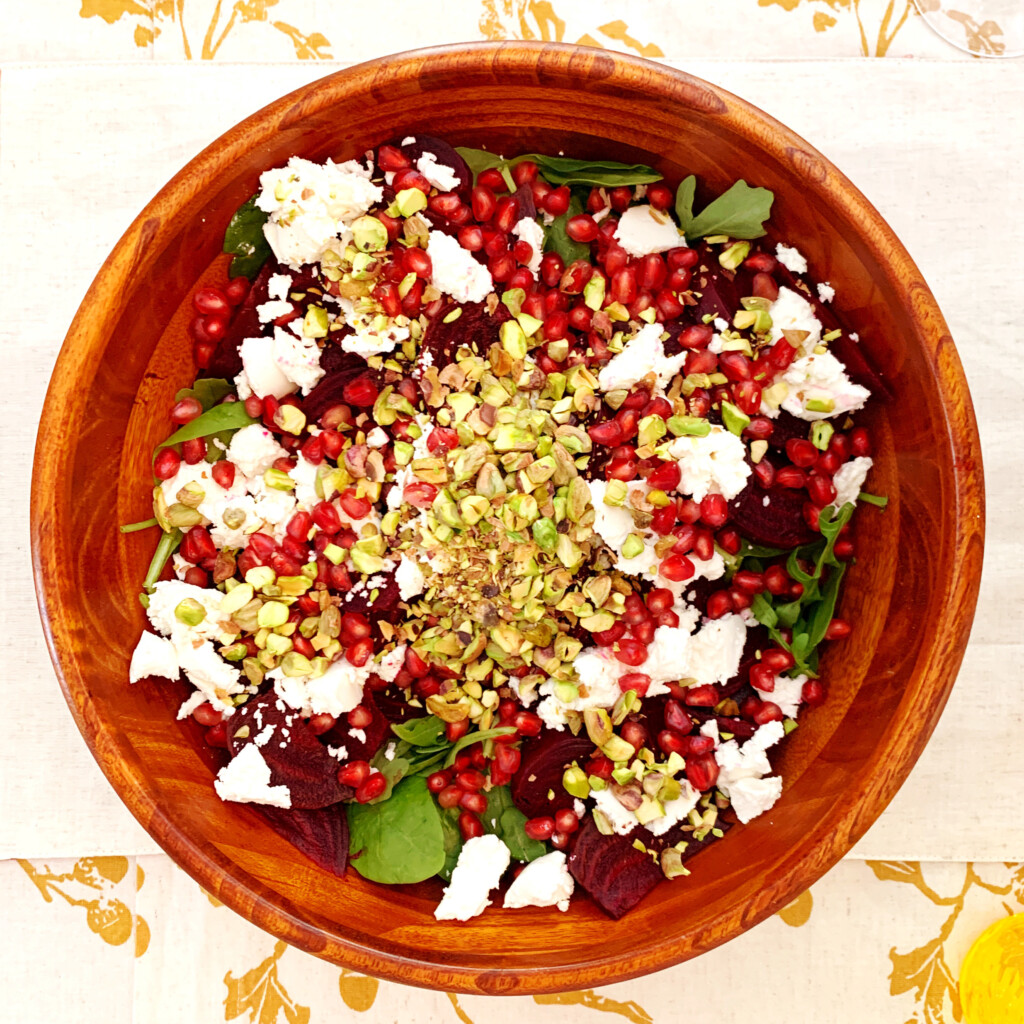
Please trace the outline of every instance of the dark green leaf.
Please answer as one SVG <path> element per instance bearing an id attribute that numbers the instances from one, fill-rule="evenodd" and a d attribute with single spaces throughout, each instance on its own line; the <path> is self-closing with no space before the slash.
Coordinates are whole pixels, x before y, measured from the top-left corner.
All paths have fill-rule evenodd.
<path id="1" fill-rule="evenodd" d="M 887 507 L 889 500 L 888 496 L 881 496 L 862 491 L 859 494 L 859 500 L 883 509 Z"/>
<path id="2" fill-rule="evenodd" d="M 743 558 L 771 559 L 782 555 L 786 553 L 786 549 L 776 548 L 768 546 L 754 544 L 748 541 L 744 540 L 741 545 L 739 555 Z"/>
<path id="3" fill-rule="evenodd" d="M 144 581 L 144 588 L 148 593 L 152 593 L 155 583 L 159 580 L 165 566 L 182 541 L 182 531 L 177 528 L 168 533 L 163 533 L 152 559 Z"/>
<path id="4" fill-rule="evenodd" d="M 510 791 L 507 786 L 493 788 L 487 795 L 487 807 L 482 816 L 485 833 L 497 835 L 507 846 L 513 859 L 528 862 L 544 855 L 549 850 L 544 843 L 527 837 L 524 830 L 527 818 L 512 802 Z"/>
<path id="5" fill-rule="evenodd" d="M 763 625 L 770 628 L 776 627 L 778 623 L 778 616 L 773 608 L 769 599 L 763 594 L 756 594 L 753 598 L 751 604 L 751 610 L 756 619 Z"/>
<path id="6" fill-rule="evenodd" d="M 456 808 L 440 809 L 440 817 L 444 840 L 445 863 L 437 874 L 446 882 L 450 881 L 463 846 L 463 840 L 458 824 L 460 809 Z"/>
<path id="7" fill-rule="evenodd" d="M 391 730 L 398 738 L 418 747 L 429 746 L 441 742 L 448 744 L 444 737 L 445 723 L 433 715 L 429 715 L 424 717 L 413 719 L 400 723 L 391 724 Z"/>
<path id="8" fill-rule="evenodd" d="M 499 167 L 506 163 L 503 158 L 485 150 L 466 147 L 456 147 L 456 152 L 463 158 L 473 175 L 474 183 L 482 171 Z"/>
<path id="9" fill-rule="evenodd" d="M 802 605 L 802 599 L 798 599 L 793 601 L 776 606 L 774 608 L 778 623 L 784 628 L 790 629 L 794 627 L 799 617 Z"/>
<path id="10" fill-rule="evenodd" d="M 209 436 L 205 461 L 211 464 L 226 458 L 226 451 L 230 443 L 233 436 L 236 431 L 232 429 L 218 432 Z"/>
<path id="11" fill-rule="evenodd" d="M 826 630 L 834 615 L 840 584 L 847 566 L 841 565 L 830 570 L 829 576 L 822 590 L 821 599 L 815 606 L 808 625 L 809 649 L 813 650 L 824 638 Z"/>
<path id="12" fill-rule="evenodd" d="M 577 242 L 570 238 L 565 230 L 568 219 L 583 212 L 583 206 L 578 197 L 572 196 L 567 212 L 557 218 L 545 228 L 544 252 L 552 251 L 557 253 L 562 259 L 566 267 L 577 259 L 588 259 L 590 254 L 590 247 L 587 243 Z"/>
<path id="13" fill-rule="evenodd" d="M 233 402 L 215 406 L 183 426 L 162 443 L 158 448 L 181 443 L 187 440 L 218 434 L 223 431 L 233 430 L 258 422 L 247 413 L 243 402 Z"/>
<path id="14" fill-rule="evenodd" d="M 263 227 L 269 215 L 255 206 L 256 196 L 253 196 L 236 211 L 228 225 L 224 235 L 223 251 L 234 255 L 230 268 L 230 276 L 243 276 L 253 279 L 272 251 L 264 236 Z"/>
<path id="15" fill-rule="evenodd" d="M 584 160 L 536 154 L 528 154 L 516 159 L 513 164 L 525 159 L 531 159 L 537 163 L 545 179 L 554 185 L 580 185 L 611 188 L 652 183 L 661 180 L 661 175 L 651 167 L 641 164 L 629 164 L 613 161 Z"/>
<path id="16" fill-rule="evenodd" d="M 409 761 L 404 755 L 408 746 L 405 742 L 396 744 L 382 744 L 375 754 L 370 763 L 386 780 L 386 788 L 380 796 L 369 802 L 378 804 L 391 798 L 394 788 L 402 779 L 411 774 Z M 389 747 L 392 747 L 390 759 L 385 755 Z"/>
<path id="17" fill-rule="evenodd" d="M 349 804 L 347 808 L 350 836 L 351 865 L 366 879 L 386 884 L 409 884 L 422 881 L 438 873 L 446 863 L 445 839 L 438 808 L 422 777 L 405 778 L 395 787 L 390 800 L 376 804 Z"/>
<path id="18" fill-rule="evenodd" d="M 510 734 L 516 731 L 514 727 L 508 726 L 468 733 L 452 745 L 445 760 L 444 767 L 451 767 L 454 763 L 456 757 L 461 750 L 478 742 Z"/>
<path id="19" fill-rule="evenodd" d="M 768 189 L 749 187 L 744 180 L 739 180 L 694 217 L 692 210 L 696 181 L 691 175 L 680 184 L 676 199 L 676 210 L 682 230 L 689 240 L 714 235 L 724 235 L 738 239 L 755 239 L 765 234 L 764 224 L 769 218 L 774 196 Z"/>
<path id="20" fill-rule="evenodd" d="M 179 390 L 175 397 L 176 403 L 188 398 L 193 398 L 200 402 L 204 410 L 208 410 L 222 401 L 226 396 L 234 391 L 233 385 L 227 380 L 220 378 L 199 378 L 194 383 L 192 387 Z"/>

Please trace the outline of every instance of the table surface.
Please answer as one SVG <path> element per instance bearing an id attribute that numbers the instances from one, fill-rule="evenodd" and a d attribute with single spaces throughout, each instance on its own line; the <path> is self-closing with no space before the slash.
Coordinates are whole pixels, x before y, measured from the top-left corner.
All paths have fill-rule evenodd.
<path id="1" fill-rule="evenodd" d="M 6 598 L 0 607 L 0 663 L 11 712 L 0 756 L 0 893 L 9 923 L 1 943 L 0 977 L 12 980 L 0 1020 L 298 1022 L 335 1020 L 512 1021 L 527 1001 L 530 1020 L 584 1021 L 603 1011 L 637 1022 L 688 1019 L 725 1022 L 810 1020 L 944 1024 L 961 1019 L 954 981 L 963 952 L 984 927 L 1006 913 L 1024 910 L 1024 749 L 1017 738 L 1024 723 L 1021 543 L 1013 529 L 1024 499 L 1021 299 L 1024 293 L 1010 245 L 1024 231 L 1024 62 L 974 60 L 938 39 L 901 0 L 720 0 L 715 7 L 733 15 L 726 41 L 696 0 L 671 5 L 626 4 L 490 0 L 453 5 L 442 25 L 411 28 L 405 0 L 375 5 L 373 32 L 357 10 L 316 0 L 136 3 L 132 0 L 0 2 L 0 184 L 4 210 L 0 259 L 0 351 L 12 381 L 0 443 L 0 520 L 8 525 L 0 559 Z M 183 163 L 237 120 L 287 91 L 346 63 L 409 46 L 480 37 L 564 38 L 661 58 L 756 102 L 822 150 L 867 194 L 908 246 L 946 314 L 975 398 L 988 482 L 988 541 L 978 614 L 959 680 L 929 746 L 897 798 L 845 861 L 782 913 L 722 949 L 658 975 L 600 990 L 528 1001 L 424 993 L 342 971 L 275 941 L 211 899 L 165 857 L 125 810 L 97 769 L 70 718 L 47 657 L 33 599 L 28 552 L 28 488 L 34 439 L 53 362 L 78 303 L 105 255 L 138 210 Z M 386 45 L 363 47 L 352 40 L 377 37 L 382 8 L 389 28 Z M 971 38 L 983 49 L 999 38 L 983 26 Z"/>

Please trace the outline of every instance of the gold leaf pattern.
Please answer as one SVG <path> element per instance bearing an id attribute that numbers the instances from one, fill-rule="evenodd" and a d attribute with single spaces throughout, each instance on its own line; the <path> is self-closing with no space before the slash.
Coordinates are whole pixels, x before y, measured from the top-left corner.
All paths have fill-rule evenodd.
<path id="1" fill-rule="evenodd" d="M 377 979 L 368 977 L 347 969 L 342 969 L 339 981 L 339 988 L 342 999 L 349 1008 L 357 1012 L 366 1012 L 372 1007 L 376 999 L 380 984 Z"/>
<path id="2" fill-rule="evenodd" d="M 18 863 L 37 887 L 46 902 L 53 902 L 55 896 L 62 898 L 68 905 L 85 908 L 87 926 L 105 942 L 114 946 L 123 945 L 135 934 L 135 956 L 142 956 L 149 944 L 149 926 L 143 919 L 133 914 L 129 906 L 114 893 L 128 874 L 129 866 L 128 858 L 121 856 L 79 858 L 69 872 L 54 872 L 46 863 L 38 866 L 27 860 L 19 859 Z"/>
<path id="3" fill-rule="evenodd" d="M 800 927 L 808 922 L 813 908 L 813 897 L 811 891 L 807 889 L 788 905 L 778 912 L 778 916 L 782 919 L 784 923 L 792 927 Z"/>
<path id="4" fill-rule="evenodd" d="M 602 1012 L 617 1014 L 636 1024 L 652 1024 L 652 1017 L 635 1001 L 622 1002 L 600 994 L 591 989 L 577 992 L 540 995 L 534 996 L 534 1001 L 541 1005 L 576 1005 Z"/>
<path id="5" fill-rule="evenodd" d="M 278 974 L 278 961 L 288 947 L 284 941 L 277 941 L 271 955 L 254 968 L 236 979 L 230 970 L 223 979 L 228 991 L 224 1004 L 226 1021 L 232 1021 L 247 1013 L 250 1024 L 309 1024 L 310 1009 L 293 1002 L 281 984 Z"/>
<path id="6" fill-rule="evenodd" d="M 885 56 L 899 32 L 911 16 L 919 13 L 913 0 L 889 0 L 882 16 L 873 45 L 869 42 L 869 34 L 861 8 L 861 0 L 757 0 L 760 7 L 778 6 L 788 12 L 794 11 L 803 3 L 817 8 L 814 12 L 812 23 L 815 30 L 821 32 L 836 24 L 837 20 L 832 14 L 820 9 L 825 6 L 830 12 L 852 14 L 855 18 L 859 32 L 862 55 L 867 56 Z"/>

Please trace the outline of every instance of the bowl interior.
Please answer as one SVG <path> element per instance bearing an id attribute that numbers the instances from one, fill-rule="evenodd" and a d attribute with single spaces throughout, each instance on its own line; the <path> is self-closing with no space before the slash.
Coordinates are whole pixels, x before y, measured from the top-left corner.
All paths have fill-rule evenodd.
<path id="1" fill-rule="evenodd" d="M 459 47 L 376 61 L 301 89 L 228 132 L 168 185 L 133 225 L 104 266 L 76 318 L 55 371 L 36 457 L 33 538 L 40 600 L 56 665 L 73 711 L 98 760 L 131 810 L 181 865 L 230 906 L 295 944 L 354 969 L 450 990 L 523 993 L 600 984 L 669 965 L 728 939 L 786 903 L 843 855 L 892 797 L 925 743 L 953 682 L 973 610 L 981 557 L 981 467 L 969 398 L 945 324 L 910 259 L 877 214 L 835 169 L 801 140 L 739 100 L 692 78 L 637 60 L 551 44 Z M 776 192 L 770 234 L 798 245 L 816 277 L 837 286 L 836 308 L 897 397 L 868 414 L 877 449 L 873 489 L 889 495 L 888 511 L 863 510 L 855 541 L 864 558 L 848 573 L 840 611 L 854 626 L 854 639 L 830 648 L 822 663 L 830 700 L 804 716 L 779 758 L 786 789 L 775 808 L 691 863 L 691 877 L 661 886 L 624 920 L 612 923 L 584 899 L 568 912 L 492 910 L 468 926 L 433 921 L 440 883 L 395 889 L 326 875 L 271 831 L 249 807 L 221 803 L 210 784 L 215 762 L 192 724 L 174 721 L 184 685 L 127 684 L 128 658 L 144 622 L 137 595 L 154 540 L 150 533 L 119 535 L 116 524 L 147 518 L 150 453 L 168 429 L 163 410 L 194 374 L 185 332 L 190 294 L 200 281 L 224 279 L 221 234 L 233 211 L 256 190 L 259 172 L 297 154 L 314 159 L 358 157 L 378 142 L 420 131 L 509 154 L 534 150 L 648 161 L 673 183 L 692 172 L 713 192 L 741 177 Z"/>

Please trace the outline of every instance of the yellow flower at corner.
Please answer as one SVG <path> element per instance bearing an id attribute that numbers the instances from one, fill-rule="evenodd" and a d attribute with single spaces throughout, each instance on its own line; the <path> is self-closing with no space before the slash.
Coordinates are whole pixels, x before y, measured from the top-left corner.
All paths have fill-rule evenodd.
<path id="1" fill-rule="evenodd" d="M 997 922 L 985 930 L 970 948 L 962 963 L 959 979 L 959 993 L 965 1024 L 1020 1024 L 1024 1019 L 1024 914 L 1016 914 Z"/>

